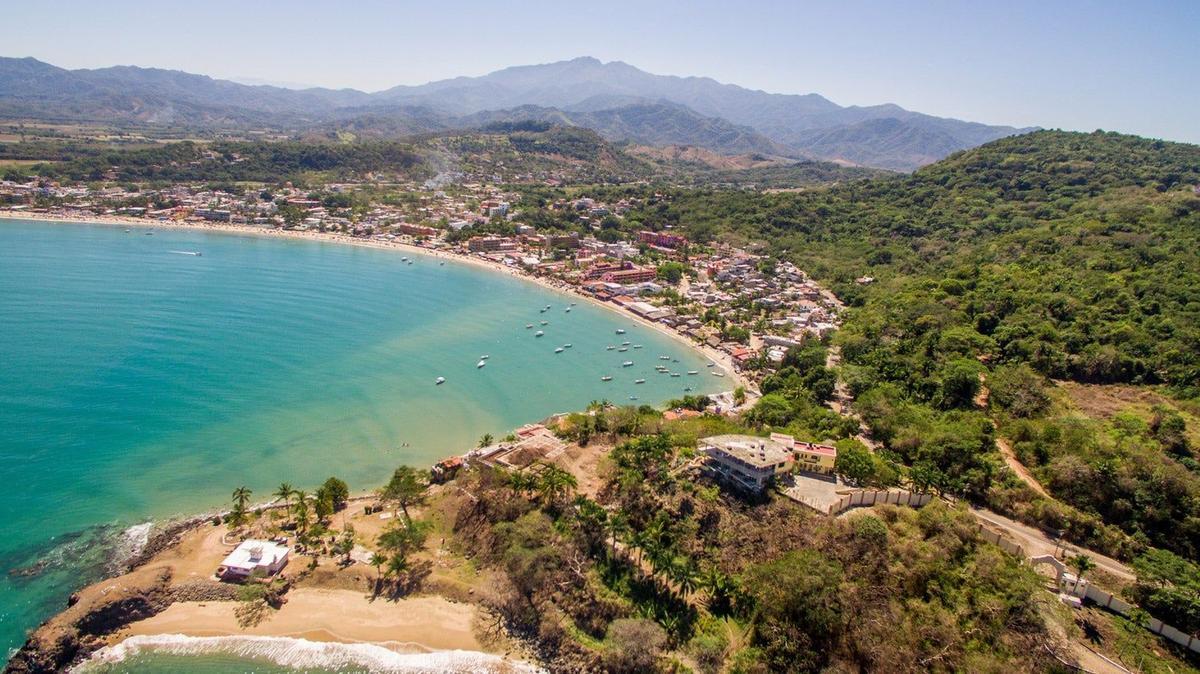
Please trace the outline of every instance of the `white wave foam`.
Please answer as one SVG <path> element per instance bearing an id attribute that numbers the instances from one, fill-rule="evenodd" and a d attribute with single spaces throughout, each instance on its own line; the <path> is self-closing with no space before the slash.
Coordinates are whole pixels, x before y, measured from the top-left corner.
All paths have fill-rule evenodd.
<path id="1" fill-rule="evenodd" d="M 110 564 L 110 568 L 119 570 L 121 566 L 141 553 L 148 543 L 155 524 L 151 521 L 128 527 L 118 536 L 114 545 Z"/>
<path id="2" fill-rule="evenodd" d="M 480 652 L 457 650 L 426 653 L 398 653 L 376 644 L 319 642 L 287 637 L 252 636 L 198 637 L 174 634 L 132 636 L 117 644 L 100 649 L 87 661 L 71 671 L 81 674 L 99 666 L 117 664 L 143 653 L 153 652 L 183 656 L 223 653 L 240 657 L 267 660 L 281 666 L 302 670 L 309 669 L 337 670 L 351 668 L 381 673 L 423 674 L 472 673 L 532 674 L 544 671 L 530 664 Z"/>

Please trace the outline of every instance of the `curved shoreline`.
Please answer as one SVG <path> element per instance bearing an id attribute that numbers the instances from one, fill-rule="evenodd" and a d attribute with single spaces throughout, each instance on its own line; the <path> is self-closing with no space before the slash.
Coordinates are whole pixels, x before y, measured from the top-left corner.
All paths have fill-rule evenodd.
<path id="1" fill-rule="evenodd" d="M 717 364 L 726 375 L 733 379 L 734 385 L 752 389 L 757 388 L 735 366 L 730 355 L 706 345 L 697 344 L 687 337 L 664 325 L 650 321 L 627 310 L 578 291 L 574 287 L 497 263 L 452 251 L 436 250 L 398 241 L 381 241 L 358 238 L 338 233 L 286 230 L 245 225 L 199 222 L 156 221 L 118 216 L 67 216 L 42 213 L 28 213 L 0 210 L 0 218 L 7 219 L 73 224 L 86 224 L 173 229 L 313 241 L 411 253 L 455 262 L 499 273 L 537 285 L 543 289 L 587 301 L 679 342 Z"/>
<path id="2" fill-rule="evenodd" d="M 165 230 L 175 229 L 224 234 L 333 243 L 404 252 L 473 266 L 536 284 L 543 289 L 585 300 L 673 339 L 721 365 L 736 382 L 743 380 L 726 355 L 697 345 L 686 337 L 660 324 L 653 323 L 617 306 L 600 301 L 563 284 L 493 262 L 450 251 L 433 250 L 401 242 L 365 240 L 340 234 L 288 231 L 247 226 L 189 222 L 183 223 L 148 221 L 139 219 L 97 216 L 75 217 L 0 211 L 0 218 L 34 222 L 150 228 Z M 203 528 L 217 510 L 163 520 L 152 520 L 157 530 L 147 540 L 123 565 L 125 575 L 138 571 L 148 572 L 155 567 L 158 554 L 177 548 L 183 539 Z M 358 634 L 314 626 L 308 629 L 295 629 L 283 634 L 261 635 L 305 640 L 312 642 L 331 641 L 348 644 L 374 644 L 393 650 L 400 646 L 395 638 L 375 641 Z M 153 634 L 186 634 L 198 637 L 240 636 L 226 633 L 217 628 L 203 633 L 182 629 L 165 629 Z M 419 639 L 403 640 L 421 652 L 443 652 L 447 650 L 475 650 L 468 648 L 432 648 Z M 38 630 L 74 613 L 69 605 L 42 623 Z M 97 585 L 105 585 L 123 574 L 119 572 L 73 595 L 73 602 Z M 36 652 L 39 646 L 30 639 L 19 652 L 32 648 Z M 255 509 L 271 508 L 271 504 L 262 504 Z M 121 643 L 115 640 L 109 647 Z"/>

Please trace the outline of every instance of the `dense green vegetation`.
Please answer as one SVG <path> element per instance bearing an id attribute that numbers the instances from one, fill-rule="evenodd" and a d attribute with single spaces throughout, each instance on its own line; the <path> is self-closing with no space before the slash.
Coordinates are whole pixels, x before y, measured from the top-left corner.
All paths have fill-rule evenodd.
<path id="1" fill-rule="evenodd" d="M 44 154 L 49 156 L 25 158 L 56 159 L 60 163 L 37 165 L 36 172 L 42 176 L 78 181 L 101 181 L 107 174 L 114 179 L 127 182 L 201 182 L 248 181 L 278 183 L 309 172 L 330 172 L 337 175 L 352 176 L 373 171 L 408 173 L 419 167 L 420 157 L 409 144 L 389 141 L 349 144 L 287 142 L 231 142 L 197 143 L 185 142 L 128 150 L 89 145 L 35 148 L 14 147 L 7 151 L 13 154 Z"/>
<path id="2" fill-rule="evenodd" d="M 594 498 L 576 494 L 573 483 L 551 465 L 537 465 L 518 473 L 487 470 L 469 473 L 458 481 L 471 498 L 460 500 L 455 532 L 458 546 L 499 575 L 482 601 L 508 628 L 535 638 L 558 671 L 680 671 L 681 665 L 702 672 L 898 671 L 1024 671 L 1053 669 L 1056 645 L 1049 628 L 1057 610 L 1032 571 L 979 538 L 971 515 L 938 503 L 919 511 L 896 508 L 828 521 L 784 499 L 751 507 L 680 471 L 694 445 L 694 434 L 730 422 L 712 417 L 664 424 L 651 411 L 611 408 L 604 415 L 644 418 L 633 425 L 651 434 L 623 437 L 610 453 L 605 483 Z"/>
<path id="3" fill-rule="evenodd" d="M 911 466 L 906 478 L 919 485 L 984 500 L 1010 487 L 995 447 L 991 415 L 1028 419 L 1046 413 L 1048 378 L 1095 383 L 1165 384 L 1181 399 L 1200 396 L 1200 196 L 1192 188 L 1200 182 L 1200 148 L 1105 133 L 1040 132 L 1006 139 L 949 158 L 906 177 L 884 178 L 789 194 L 691 190 L 669 192 L 645 203 L 621 224 L 630 230 L 671 225 L 700 243 L 725 240 L 785 256 L 831 286 L 851 307 L 836 341 L 843 355 L 842 375 L 857 399 L 856 407 L 889 458 Z M 1103 463 L 1112 457 L 1051 433 L 1035 466 L 1057 454 L 1072 453 L 1043 472 L 1053 490 L 1080 510 L 1068 511 L 1056 505 L 1022 511 L 1040 524 L 1064 528 L 1074 540 L 1108 540 L 1110 551 L 1129 555 L 1148 542 L 1168 546 L 1184 554 L 1195 555 L 1193 535 L 1175 536 L 1176 525 L 1190 532 L 1196 484 L 1189 452 L 1150 441 L 1144 460 Z M 1100 519 L 1122 528 L 1131 540 L 1104 528 Z M 1089 492 L 1094 477 L 1110 485 Z M 874 283 L 855 283 L 862 276 L 874 277 Z M 995 394 L 983 408 L 984 393 Z"/>

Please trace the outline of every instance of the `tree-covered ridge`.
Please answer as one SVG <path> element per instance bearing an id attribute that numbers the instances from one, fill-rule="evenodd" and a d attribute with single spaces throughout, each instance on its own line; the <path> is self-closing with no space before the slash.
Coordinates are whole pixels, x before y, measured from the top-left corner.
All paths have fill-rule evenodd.
<path id="1" fill-rule="evenodd" d="M 23 150 L 28 154 L 41 154 L 30 158 L 54 160 L 61 163 L 38 165 L 35 170 L 41 176 L 77 181 L 98 181 L 106 178 L 131 182 L 200 182 L 249 181 L 273 183 L 311 172 L 327 172 L 336 176 L 350 177 L 373 171 L 383 171 L 407 174 L 421 169 L 422 157 L 411 144 L 393 141 L 379 141 L 351 144 L 294 142 L 254 142 L 226 141 L 207 143 L 183 142 L 131 149 L 119 149 L 83 143 L 63 146 L 42 145 L 23 148 L 18 144 L 0 155 L 15 155 Z"/>
<path id="2" fill-rule="evenodd" d="M 832 284 L 842 297 L 859 307 L 847 323 L 849 345 L 869 344 L 867 351 L 849 351 L 850 361 L 873 367 L 926 400 L 928 375 L 949 357 L 981 357 L 991 363 L 1029 362 L 1045 375 L 1097 382 L 1165 382 L 1194 392 L 1200 369 L 1200 255 L 1200 198 L 1191 187 L 1200 182 L 1200 147 L 1102 133 L 1041 132 L 1005 139 L 954 156 L 909 176 L 851 183 L 824 190 L 772 195 L 707 192 L 680 193 L 643 214 L 645 221 L 682 226 L 695 237 L 761 241 Z M 945 331 L 953 329 L 960 339 L 943 349 L 937 346 Z M 878 279 L 872 286 L 853 283 L 863 275 Z"/>

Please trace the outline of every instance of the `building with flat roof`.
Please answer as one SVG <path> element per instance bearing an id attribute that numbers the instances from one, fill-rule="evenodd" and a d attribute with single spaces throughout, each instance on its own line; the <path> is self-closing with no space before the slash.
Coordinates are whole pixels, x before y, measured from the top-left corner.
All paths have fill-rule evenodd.
<path id="1" fill-rule="evenodd" d="M 790 436 L 774 436 L 770 438 L 730 434 L 704 438 L 699 441 L 699 449 L 707 458 L 705 470 L 718 480 L 751 494 L 760 494 L 774 481 L 777 475 L 790 472 L 794 464 L 793 442 Z"/>
<path id="2" fill-rule="evenodd" d="M 837 451 L 834 446 L 798 441 L 794 445 L 796 461 L 796 469 L 824 475 L 834 475 Z"/>
<path id="3" fill-rule="evenodd" d="M 230 580 L 243 580 L 260 571 L 264 576 L 274 576 L 287 565 L 289 551 L 287 547 L 270 541 L 248 539 L 239 544 L 221 563 L 217 570 L 218 577 Z"/>

